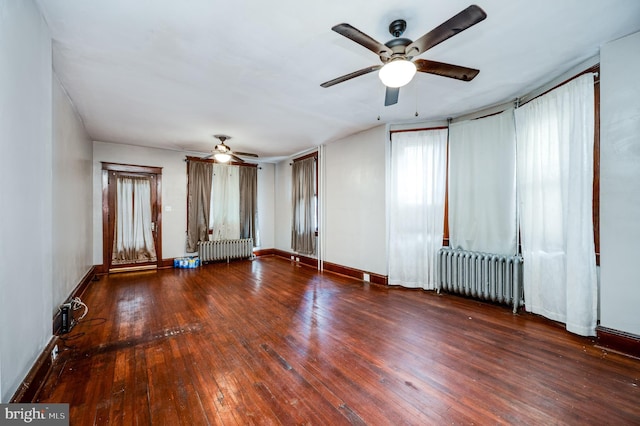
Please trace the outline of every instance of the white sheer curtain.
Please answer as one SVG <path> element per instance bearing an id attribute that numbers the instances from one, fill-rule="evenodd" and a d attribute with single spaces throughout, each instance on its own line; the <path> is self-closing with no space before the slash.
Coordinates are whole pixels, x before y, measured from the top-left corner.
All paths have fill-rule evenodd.
<path id="1" fill-rule="evenodd" d="M 566 323 L 567 330 L 582 335 L 595 335 L 597 312 L 597 284 L 592 217 L 593 150 L 594 134 L 594 97 L 593 74 L 580 77 L 525 105 L 515 111 L 517 132 L 518 185 L 522 243 L 524 262 L 524 284 L 526 309 L 554 320 Z"/>
<path id="2" fill-rule="evenodd" d="M 517 251 L 516 190 L 516 146 L 513 110 L 511 109 L 500 114 L 484 118 L 450 124 L 449 143 L 449 172 L 448 217 L 450 245 L 454 248 L 507 255 L 514 255 Z"/>
<path id="3" fill-rule="evenodd" d="M 221 240 L 236 239 L 240 238 L 240 194 L 239 173 L 238 166 L 225 165 L 221 164 L 213 164 L 213 176 L 211 206 L 211 214 L 212 240 Z"/>
<path id="4" fill-rule="evenodd" d="M 123 264 L 149 262 L 157 260 L 152 229 L 151 194 L 151 187 L 149 178 L 139 178 L 119 176 L 116 182 L 116 217 L 115 235 L 112 256 L 112 265 Z"/>
<path id="5" fill-rule="evenodd" d="M 447 129 L 421 131 L 393 133 L 391 147 L 391 171 L 389 201 L 389 283 L 415 288 L 434 289 L 436 282 L 436 252 L 442 247 L 446 182 Z"/>

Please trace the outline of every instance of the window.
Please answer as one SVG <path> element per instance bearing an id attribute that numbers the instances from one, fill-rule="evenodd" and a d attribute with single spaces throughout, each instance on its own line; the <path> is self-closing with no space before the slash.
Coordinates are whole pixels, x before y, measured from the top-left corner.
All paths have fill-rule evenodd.
<path id="1" fill-rule="evenodd" d="M 584 74 L 590 73 L 594 73 L 594 134 L 593 157 L 593 177 L 592 216 L 596 262 L 598 266 L 600 262 L 600 241 L 599 237 L 600 225 L 599 211 L 600 189 L 599 181 L 600 177 L 600 95 L 599 77 L 600 67 L 598 64 L 583 71 L 534 98 L 530 99 L 528 102 L 553 90 L 579 77 Z"/>
<path id="2" fill-rule="evenodd" d="M 442 243 L 443 233 L 446 175 L 447 128 L 419 131 L 392 133 L 391 152 L 391 171 L 389 201 L 389 283 L 402 285 L 406 287 L 435 288 L 436 270 L 436 254 Z"/>
<path id="3" fill-rule="evenodd" d="M 292 217 L 292 224 L 291 247 L 294 252 L 305 254 L 316 254 L 316 236 L 318 227 L 317 176 L 317 153 L 312 154 L 295 160 L 292 165 L 292 204 L 293 208 Z"/>
<path id="4" fill-rule="evenodd" d="M 240 238 L 240 193 L 239 166 L 220 164 L 214 164 L 213 167 L 211 190 L 211 197 L 209 219 L 209 231 L 212 240 L 227 240 Z"/>
<path id="5" fill-rule="evenodd" d="M 594 86 L 594 137 L 593 160 L 593 196 L 592 203 L 594 239 L 596 262 L 599 266 L 600 259 L 599 218 L 599 205 L 600 193 L 599 188 L 600 164 L 599 160 L 600 156 L 600 98 L 599 73 L 599 64 L 580 73 L 556 86 L 549 90 L 553 90 L 586 73 L 595 73 Z M 449 214 L 448 193 L 445 203 L 445 219 L 443 245 L 449 246 Z M 521 246 L 517 249 L 521 254 Z M 449 189 L 447 181 L 447 194 Z M 539 96 L 544 95 L 547 91 Z"/>
<path id="6" fill-rule="evenodd" d="M 197 242 L 211 239 L 227 239 L 252 238 L 254 246 L 259 246 L 259 238 L 257 214 L 257 164 L 224 165 L 217 163 L 213 160 L 205 160 L 193 157 L 187 157 L 188 194 L 187 252 L 197 252 Z"/>

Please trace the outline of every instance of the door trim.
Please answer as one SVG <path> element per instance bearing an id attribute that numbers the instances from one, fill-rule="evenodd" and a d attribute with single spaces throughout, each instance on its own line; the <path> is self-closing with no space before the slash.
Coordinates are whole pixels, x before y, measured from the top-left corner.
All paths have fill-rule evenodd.
<path id="1" fill-rule="evenodd" d="M 111 268 L 111 253 L 113 245 L 113 231 L 111 228 L 109 218 L 110 214 L 109 207 L 109 172 L 122 172 L 134 174 L 151 175 L 155 175 L 156 183 L 156 202 L 155 206 L 156 216 L 156 234 L 155 239 L 157 260 L 155 266 L 161 265 L 162 258 L 162 167 L 144 166 L 124 164 L 105 162 L 101 162 L 102 166 L 102 204 L 103 244 L 103 267 L 105 273 L 109 273 Z M 149 265 L 140 265 L 148 269 Z"/>

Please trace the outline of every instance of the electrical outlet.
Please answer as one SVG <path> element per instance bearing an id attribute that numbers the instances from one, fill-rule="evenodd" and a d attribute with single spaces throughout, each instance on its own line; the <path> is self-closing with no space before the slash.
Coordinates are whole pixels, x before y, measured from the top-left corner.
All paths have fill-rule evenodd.
<path id="1" fill-rule="evenodd" d="M 363 281 L 368 282 L 370 282 L 370 274 L 368 273 L 363 273 Z"/>
<path id="2" fill-rule="evenodd" d="M 51 353 L 51 357 L 52 361 L 55 361 L 57 359 L 59 351 L 58 345 L 55 345 Z"/>
<path id="3" fill-rule="evenodd" d="M 295 260 L 297 261 L 295 262 L 297 262 L 301 261 L 300 260 L 299 256 L 298 258 L 297 256 Z"/>

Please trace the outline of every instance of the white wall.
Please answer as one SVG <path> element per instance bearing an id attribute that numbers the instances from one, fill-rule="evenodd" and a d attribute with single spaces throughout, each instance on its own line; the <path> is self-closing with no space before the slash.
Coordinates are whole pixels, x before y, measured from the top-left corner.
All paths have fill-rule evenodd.
<path id="1" fill-rule="evenodd" d="M 323 260 L 343 266 L 383 275 L 387 275 L 385 193 L 386 175 L 385 136 L 387 132 L 383 125 L 369 130 L 340 139 L 325 146 L 322 154 L 325 158 L 319 162 L 325 166 L 324 170 L 319 170 L 319 179 L 326 185 L 320 193 L 323 219 L 319 229 L 321 241 L 324 245 Z M 275 170 L 275 248 L 291 253 L 291 225 L 292 217 L 291 194 L 291 158 L 276 164 Z"/>
<path id="2" fill-rule="evenodd" d="M 323 239 L 324 245 L 324 260 L 329 262 L 378 274 L 387 275 L 386 224 L 386 201 L 385 197 L 386 173 L 385 137 L 387 133 L 383 125 L 325 145 L 324 154 L 325 169 L 323 173 L 325 186 Z"/>
<path id="3" fill-rule="evenodd" d="M 145 166 L 162 167 L 162 255 L 164 259 L 186 256 L 187 196 L 186 153 L 176 151 L 141 147 L 123 144 L 100 142 L 95 141 L 93 145 L 94 152 L 93 157 L 93 262 L 98 265 L 103 263 L 102 243 L 102 162 L 109 162 Z M 272 248 L 274 243 L 274 219 L 273 196 L 274 166 L 270 164 L 264 164 L 258 172 L 258 222 L 261 234 L 263 248 Z"/>
<path id="4" fill-rule="evenodd" d="M 0 262 L 0 352 L 0 400 L 7 403 L 51 337 L 52 321 L 52 119 L 52 97 L 51 42 L 46 25 L 33 1 L 0 0 L 0 159 Z"/>
<path id="5" fill-rule="evenodd" d="M 258 173 L 258 224 L 260 239 L 260 248 L 275 248 L 275 171 L 276 169 L 275 164 L 264 163 L 259 166 Z"/>
<path id="6" fill-rule="evenodd" d="M 275 248 L 289 252 L 291 252 L 291 234 L 292 212 L 291 195 L 292 189 L 291 176 L 292 172 L 290 164 L 292 160 L 288 159 L 275 165 L 275 206 L 276 210 L 275 217 Z"/>
<path id="7" fill-rule="evenodd" d="M 83 124 L 58 79 L 54 75 L 53 84 L 53 262 L 53 300 L 52 314 L 56 312 L 58 306 L 65 301 L 93 265 L 92 246 L 92 216 L 90 208 L 92 200 L 92 143 L 85 130 Z"/>
<path id="8" fill-rule="evenodd" d="M 640 280 L 638 276 L 637 265 L 640 258 L 640 161 L 640 85 L 637 80 L 640 74 L 640 32 L 602 46 L 601 52 L 601 137 L 600 182 L 601 304 L 601 326 L 640 335 Z"/>

